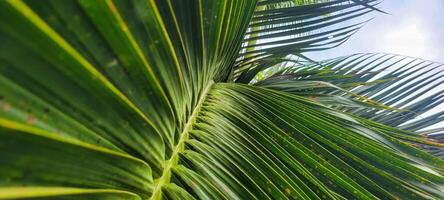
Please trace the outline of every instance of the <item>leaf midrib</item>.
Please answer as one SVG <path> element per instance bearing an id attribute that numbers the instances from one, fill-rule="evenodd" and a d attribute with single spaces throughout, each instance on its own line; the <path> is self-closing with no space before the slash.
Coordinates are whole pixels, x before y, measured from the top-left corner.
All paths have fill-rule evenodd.
<path id="1" fill-rule="evenodd" d="M 215 83 L 211 80 L 203 91 L 193 111 L 184 127 L 183 131 L 181 133 L 178 141 L 176 145 L 174 146 L 173 151 L 169 160 L 166 160 L 164 169 L 161 176 L 156 181 L 153 192 L 149 200 L 154 200 L 161 199 L 161 191 L 162 187 L 170 182 L 171 174 L 171 169 L 177 165 L 179 159 L 179 155 L 184 149 L 184 143 L 188 138 L 189 132 L 192 128 L 193 125 L 202 105 L 205 100 L 208 93 L 211 87 Z"/>

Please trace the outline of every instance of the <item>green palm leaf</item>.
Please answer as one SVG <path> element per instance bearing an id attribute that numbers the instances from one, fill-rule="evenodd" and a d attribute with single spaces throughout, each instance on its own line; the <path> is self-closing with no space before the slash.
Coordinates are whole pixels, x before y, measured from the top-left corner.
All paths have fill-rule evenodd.
<path id="1" fill-rule="evenodd" d="M 269 0 L 265 1 L 137 0 L 60 1 L 54 0 L 35 1 L 4 0 L 0 5 L 0 199 L 376 199 L 444 199 L 443 160 L 417 148 L 417 143 L 440 149 L 442 145 L 420 136 L 410 126 L 426 127 L 436 120 L 413 122 L 401 125 L 413 117 L 397 117 L 395 121 L 384 119 L 390 116 L 401 116 L 399 110 L 389 108 L 407 97 L 397 90 L 375 99 L 382 102 L 376 106 L 369 104 L 368 97 L 372 98 L 382 86 L 375 85 L 361 89 L 355 83 L 371 81 L 376 75 L 370 70 L 370 76 L 356 75 L 341 80 L 355 69 L 343 63 L 359 62 L 365 65 L 362 69 L 374 68 L 359 58 L 372 62 L 374 58 L 351 56 L 319 63 L 311 61 L 301 53 L 335 47 L 345 41 L 362 23 L 352 21 L 376 9 L 378 1 L 299 1 Z M 441 96 L 436 95 L 409 107 L 419 114 L 428 110 L 425 104 L 439 105 Z M 392 76 L 402 78 L 382 84 L 392 85 L 413 80 L 414 74 L 401 75 L 416 67 L 408 65 Z M 266 79 L 247 85 L 259 72 L 280 65 L 279 71 Z M 309 95 L 323 95 L 327 101 L 333 94 L 340 103 L 334 104 L 310 100 Z M 412 87 L 430 90 L 434 84 L 424 83 Z M 342 26 L 346 20 L 353 24 Z M 298 67 L 283 63 L 296 63 Z"/>
<path id="2" fill-rule="evenodd" d="M 339 110 L 364 118 L 408 131 L 413 131 L 438 141 L 442 140 L 442 128 L 426 128 L 441 121 L 443 112 L 438 109 L 444 101 L 441 88 L 444 82 L 444 76 L 442 72 L 442 64 L 432 62 L 419 59 L 387 54 L 356 54 L 317 63 L 310 63 L 290 65 L 284 62 L 276 65 L 283 65 L 280 70 L 255 84 L 256 85 L 306 96 L 323 104 L 334 107 Z M 427 145 L 423 147 L 438 156 L 442 156 L 442 149 Z M 396 109 L 388 109 L 382 105 L 389 106 Z"/>

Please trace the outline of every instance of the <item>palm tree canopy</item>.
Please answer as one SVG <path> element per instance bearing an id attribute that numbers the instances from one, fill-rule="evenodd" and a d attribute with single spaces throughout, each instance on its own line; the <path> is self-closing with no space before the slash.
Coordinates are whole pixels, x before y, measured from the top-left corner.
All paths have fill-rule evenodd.
<path id="1" fill-rule="evenodd" d="M 444 111 L 417 120 L 418 116 L 443 104 L 444 96 L 438 87 L 444 82 L 442 65 L 428 61 L 387 54 L 357 54 L 318 62 L 304 56 L 304 52 L 325 50 L 342 44 L 365 23 L 369 12 L 384 12 L 377 8 L 378 0 L 259 0 L 132 0 L 65 0 L 5 0 L 0 2 L 0 199 L 378 199 L 444 199 L 444 162 L 442 158 L 442 129 L 424 130 L 443 119 Z"/>

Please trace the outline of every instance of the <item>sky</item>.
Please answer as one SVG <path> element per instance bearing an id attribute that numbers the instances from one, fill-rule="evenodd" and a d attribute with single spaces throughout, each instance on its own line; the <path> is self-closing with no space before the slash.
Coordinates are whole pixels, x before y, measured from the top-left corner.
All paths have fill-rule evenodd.
<path id="1" fill-rule="evenodd" d="M 385 0 L 377 7 L 389 13 L 390 14 L 377 13 L 373 13 L 374 19 L 369 22 L 348 41 L 341 46 L 330 50 L 319 52 L 310 53 L 309 55 L 316 60 L 326 59 L 356 53 L 378 52 L 399 54 L 444 63 L 444 0 Z"/>

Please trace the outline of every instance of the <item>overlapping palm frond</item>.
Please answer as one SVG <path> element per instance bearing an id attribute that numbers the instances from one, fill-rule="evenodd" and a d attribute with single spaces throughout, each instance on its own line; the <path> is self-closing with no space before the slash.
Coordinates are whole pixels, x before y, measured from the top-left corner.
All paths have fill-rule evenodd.
<path id="1" fill-rule="evenodd" d="M 383 121 L 384 117 L 399 115 L 387 109 L 398 98 L 409 99 L 395 89 L 380 98 L 380 107 L 369 106 L 364 96 L 378 96 L 377 86 L 353 85 L 356 81 L 367 82 L 373 78 L 357 74 L 342 82 L 337 77 L 347 77 L 355 68 L 345 64 L 368 55 L 345 57 L 324 63 L 304 64 L 301 69 L 282 64 L 282 70 L 253 85 L 239 84 L 250 82 L 259 71 L 294 60 L 294 55 L 304 58 L 303 52 L 330 48 L 343 42 L 356 30 L 359 24 L 340 27 L 340 23 L 359 17 L 375 9 L 376 1 L 305 1 L 269 0 L 265 1 L 241 0 L 204 1 L 200 0 L 133 0 L 64 1 L 52 0 L 32 1 L 6 0 L 0 3 L 0 199 L 376 199 L 444 199 L 443 160 L 417 149 L 413 144 L 436 145 L 412 132 L 401 130 L 393 126 L 409 127 L 392 121 Z M 321 85 L 322 95 L 331 93 L 358 106 L 333 105 L 311 100 L 303 94 L 272 85 L 284 81 L 300 84 L 298 89 Z M 410 71 L 403 68 L 390 75 L 411 81 Z M 419 113 L 428 110 L 420 106 L 427 103 L 410 107 Z M 367 64 L 361 70 L 368 70 L 372 65 Z M 429 90 L 431 86 L 414 85 Z M 412 122 L 424 127 L 428 123 Z M 320 72 L 323 79 L 314 79 Z M 399 117 L 399 122 L 410 119 Z"/>
<path id="2" fill-rule="evenodd" d="M 306 96 L 314 100 L 351 114 L 390 126 L 417 133 L 441 142 L 442 136 L 442 128 L 437 125 L 433 129 L 427 128 L 442 121 L 443 111 L 438 109 L 444 105 L 443 91 L 444 80 L 443 65 L 441 64 L 414 58 L 397 55 L 371 53 L 373 54 L 359 54 L 342 57 L 318 63 L 308 63 L 296 65 L 290 65 L 283 63 L 284 67 L 269 77 L 255 84 L 261 86 Z M 425 147 L 440 157 L 443 153 L 442 148 Z"/>
<path id="3" fill-rule="evenodd" d="M 234 69 L 234 77 L 237 82 L 247 82 L 258 72 L 283 60 L 286 60 L 288 55 L 296 55 L 302 58 L 307 59 L 302 53 L 307 52 L 324 50 L 336 47 L 344 42 L 364 24 L 368 20 L 359 19 L 374 10 L 370 7 L 365 7 L 361 5 L 360 1 L 336 0 L 329 1 L 310 1 L 306 2 L 284 1 L 265 1 L 259 2 L 250 24 L 243 43 L 240 55 Z M 366 1 L 365 5 L 376 5 L 380 2 L 371 0 L 372 1 Z"/>

